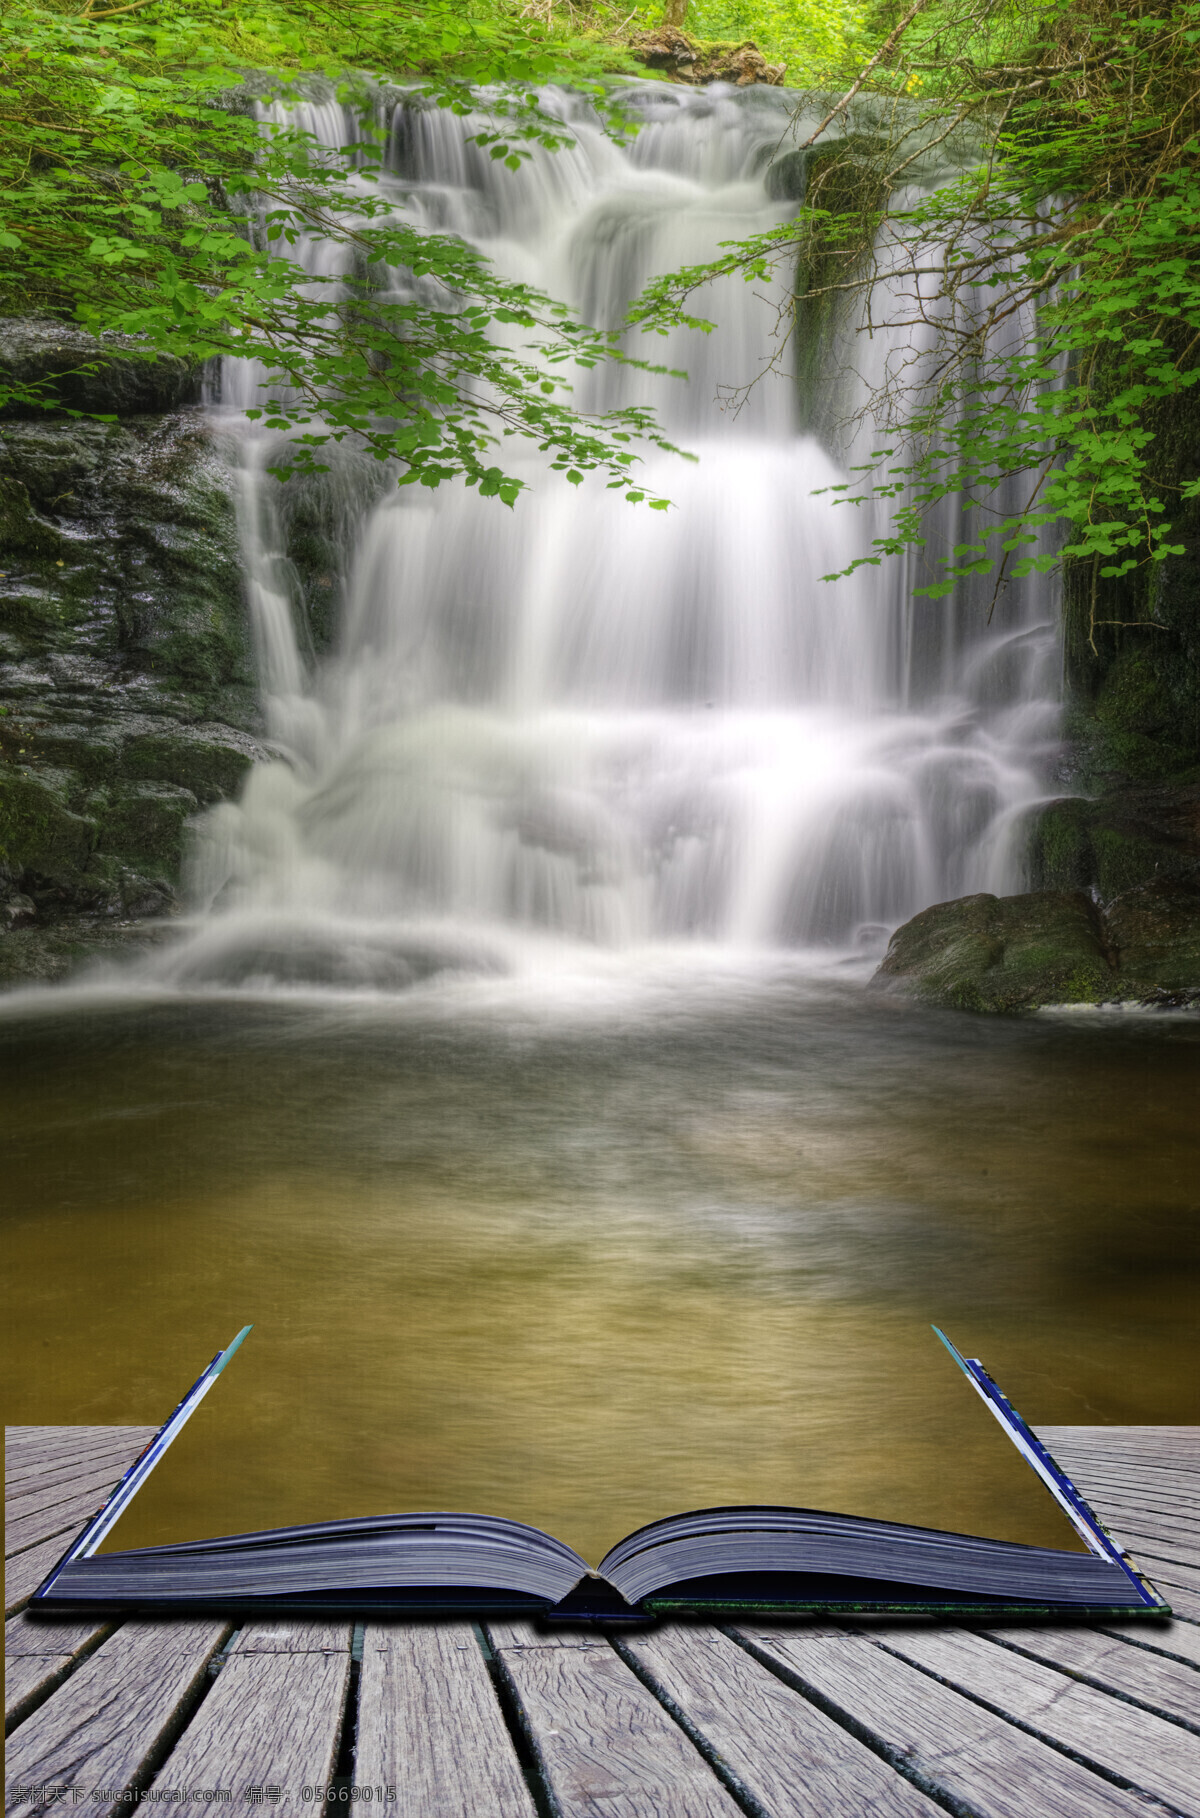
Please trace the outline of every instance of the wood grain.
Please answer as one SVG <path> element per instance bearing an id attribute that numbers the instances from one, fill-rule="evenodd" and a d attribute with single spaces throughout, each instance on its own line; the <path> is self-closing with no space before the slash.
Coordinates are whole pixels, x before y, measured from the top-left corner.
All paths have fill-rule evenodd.
<path id="1" fill-rule="evenodd" d="M 36 1588 L 66 1550 L 70 1540 L 78 1528 L 68 1528 L 63 1534 L 52 1537 L 7 1559 L 5 1563 L 5 1616 L 9 1617 L 25 1605 Z"/>
<path id="2" fill-rule="evenodd" d="M 1177 1556 L 1180 1562 L 1200 1566 L 1200 1536 L 1188 1523 L 1171 1521 L 1134 1510 L 1131 1504 L 1128 1511 L 1116 1518 L 1110 1513 L 1105 1520 L 1106 1527 L 1133 1552 L 1143 1545 L 1153 1545 L 1161 1552 Z"/>
<path id="3" fill-rule="evenodd" d="M 79 1666 L 54 1695 L 13 1732 L 7 1748 L 6 1783 L 10 1803 L 17 1785 L 53 1784 L 76 1788 L 86 1795 L 90 1813 L 122 1809 L 121 1792 L 138 1783 L 153 1767 L 204 1685 L 206 1665 L 230 1629 L 220 1621 L 168 1620 L 127 1622 Z M 115 1796 L 93 1800 L 92 1791 L 110 1792 Z"/>
<path id="4" fill-rule="evenodd" d="M 370 1623 L 365 1630 L 360 1688 L 355 1778 L 359 1785 L 394 1787 L 396 1796 L 383 1807 L 384 1818 L 534 1818 L 535 1809 L 487 1667 L 479 1640 L 470 1623 L 394 1623 Z"/>
<path id="5" fill-rule="evenodd" d="M 1082 1471 L 1075 1473 L 1075 1479 L 1085 1498 L 1097 1511 L 1102 1503 L 1121 1503 L 1192 1527 L 1197 1518 L 1198 1498 L 1175 1478 L 1169 1483 L 1149 1483 L 1134 1476 L 1126 1477 L 1089 1468 L 1085 1478 Z"/>
<path id="6" fill-rule="evenodd" d="M 1162 1653 L 1200 1666 L 1200 1625 L 1183 1621 L 1170 1620 L 1162 1623 L 1137 1623 L 1107 1625 L 1104 1629 L 1090 1632 L 1108 1634 L 1141 1651 Z"/>
<path id="7" fill-rule="evenodd" d="M 934 1818 L 940 1809 L 884 1762 L 716 1628 L 665 1625 L 650 1635 L 619 1642 L 620 1652 L 634 1659 L 657 1693 L 721 1761 L 740 1792 L 779 1818 Z"/>
<path id="8" fill-rule="evenodd" d="M 260 1813 L 293 1818 L 327 1811 L 324 1799 L 304 1801 L 303 1788 L 326 1788 L 333 1777 L 350 1679 L 350 1627 L 346 1623 L 339 1647 L 281 1652 L 277 1627 L 269 1645 L 256 1650 L 252 1632 L 244 1631 L 226 1657 L 212 1687 L 152 1783 L 158 1792 L 221 1788 L 232 1790 L 234 1805 L 246 1810 L 254 1789 L 261 1789 Z"/>
<path id="9" fill-rule="evenodd" d="M 107 1493 L 119 1480 L 121 1474 L 118 1470 L 100 1490 L 89 1487 L 44 1509 L 9 1520 L 6 1513 L 5 1552 L 7 1557 L 58 1533 L 78 1530 L 96 1513 L 105 1501 Z"/>
<path id="10" fill-rule="evenodd" d="M 503 1645 L 498 1624 L 491 1641 L 523 1719 L 541 1770 L 562 1818 L 576 1818 L 601 1812 L 612 1818 L 733 1818 L 739 1809 L 691 1742 L 611 1646 L 576 1645 L 570 1634 L 535 1645 Z"/>
<path id="11" fill-rule="evenodd" d="M 5 1516 L 7 1524 L 52 1510 L 82 1497 L 91 1496 L 98 1507 L 122 1478 L 127 1468 L 122 1453 L 113 1458 L 103 1459 L 97 1464 L 85 1464 L 69 1476 L 65 1474 L 50 1481 L 34 1478 L 14 1488 L 6 1485 Z"/>
<path id="12" fill-rule="evenodd" d="M 1152 1570 L 1149 1562 L 1146 1567 L 1148 1576 L 1165 1599 L 1176 1617 L 1191 1622 L 1200 1622 L 1200 1593 L 1188 1587 L 1173 1582 L 1171 1575 L 1173 1568 L 1167 1565 L 1155 1565 Z"/>
<path id="13" fill-rule="evenodd" d="M 1060 1753 L 882 1650 L 870 1638 L 815 1628 L 801 1635 L 759 1625 L 739 1631 L 758 1657 L 791 1677 L 807 1694 L 821 1700 L 915 1778 L 935 1798 L 976 1818 L 1148 1818 L 1145 1799 L 1114 1787 Z"/>
<path id="14" fill-rule="evenodd" d="M 77 1459 L 67 1452 L 55 1461 L 31 1465 L 27 1470 L 6 1470 L 5 1489 L 6 1505 L 35 1491 L 56 1489 L 79 1481 L 85 1475 L 102 1473 L 106 1469 L 115 1470 L 118 1478 L 140 1454 L 142 1447 L 133 1448 L 127 1443 L 88 1453 Z"/>
<path id="15" fill-rule="evenodd" d="M 960 1630 L 890 1630 L 880 1645 L 1029 1726 L 1041 1736 L 1089 1762 L 1129 1780 L 1147 1792 L 1186 1812 L 1200 1810 L 1200 1737 L 1160 1718 L 1114 1699 L 1051 1668 L 999 1648 L 985 1636 Z"/>
<path id="16" fill-rule="evenodd" d="M 1173 1661 L 1130 1646 L 1124 1639 L 1077 1627 L 1055 1629 L 1031 1626 L 990 1631 L 990 1638 L 1048 1664 L 1085 1677 L 1092 1682 L 1200 1729 L 1200 1673 L 1196 1665 Z"/>
<path id="17" fill-rule="evenodd" d="M 82 1463 L 94 1459 L 127 1453 L 130 1464 L 155 1434 L 156 1427 L 124 1426 L 107 1428 L 69 1428 L 5 1429 L 6 1481 L 24 1481 L 32 1474 L 58 1468 L 64 1463 Z"/>
<path id="18" fill-rule="evenodd" d="M 89 1620 L 66 1619 L 34 1620 L 22 1613 L 5 1624 L 5 1723 L 7 1732 L 86 1653 L 110 1632 L 113 1625 Z"/>

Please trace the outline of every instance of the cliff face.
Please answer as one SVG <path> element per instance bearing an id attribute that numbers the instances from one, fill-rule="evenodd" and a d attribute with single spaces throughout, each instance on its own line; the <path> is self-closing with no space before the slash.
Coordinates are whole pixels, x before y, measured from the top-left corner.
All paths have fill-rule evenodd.
<path id="1" fill-rule="evenodd" d="M 1077 564 L 1066 573 L 1064 624 L 1068 699 L 1068 738 L 1064 768 L 1072 793 L 1042 809 L 1030 830 L 1029 894 L 1012 898 L 972 897 L 928 909 L 896 932 L 874 985 L 948 1007 L 1004 1012 L 1064 1003 L 1127 1003 L 1200 1009 L 1200 503 L 1178 503 L 1181 482 L 1200 471 L 1200 417 L 1187 392 L 1159 428 L 1164 491 L 1184 554 L 1113 580 Z"/>
<path id="2" fill-rule="evenodd" d="M 1193 393 L 1184 392 L 1156 426 L 1161 490 L 1183 555 L 1108 580 L 1088 566 L 1076 565 L 1067 571 L 1064 601 L 1071 777 L 1077 796 L 1053 805 L 1033 833 L 1030 880 L 1036 889 L 1090 888 L 1102 901 L 1154 879 L 1200 888 L 1200 501 L 1179 501 L 1180 486 L 1200 471 L 1200 414 Z"/>
<path id="3" fill-rule="evenodd" d="M 231 791 L 258 752 L 254 674 L 246 624 L 231 477 L 198 406 L 198 376 L 172 361 L 138 362 L 51 323 L 0 323 L 0 362 L 26 379 L 41 379 L 58 409 L 0 421 L 0 979 L 61 974 L 79 947 L 118 937 L 131 920 L 168 913 L 175 903 L 187 818 Z M 71 417 L 69 410 L 106 411 L 111 422 Z"/>

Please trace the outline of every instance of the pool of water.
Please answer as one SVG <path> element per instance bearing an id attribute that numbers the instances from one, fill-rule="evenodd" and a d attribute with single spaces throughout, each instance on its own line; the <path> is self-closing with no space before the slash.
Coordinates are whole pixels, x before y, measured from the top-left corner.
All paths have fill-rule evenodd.
<path id="1" fill-rule="evenodd" d="M 648 958 L 640 971 L 565 990 L 560 981 L 436 982 L 405 997 L 176 997 L 74 992 L 8 998 L 0 1015 L 6 1301 L 2 1394 L 8 1422 L 159 1422 L 216 1349 L 252 1320 L 253 1336 L 118 1533 L 123 1545 L 405 1507 L 478 1507 L 545 1525 L 592 1558 L 637 1523 L 679 1508 L 737 1500 L 796 1502 L 1062 1544 L 1058 1517 L 928 1331 L 933 1320 L 988 1366 L 1032 1422 L 1184 1422 L 1198 1419 L 1200 1025 L 1194 1020 L 1091 1013 L 1008 1022 L 921 1011 L 865 993 L 858 969 L 816 975 L 784 960 L 746 966 Z"/>

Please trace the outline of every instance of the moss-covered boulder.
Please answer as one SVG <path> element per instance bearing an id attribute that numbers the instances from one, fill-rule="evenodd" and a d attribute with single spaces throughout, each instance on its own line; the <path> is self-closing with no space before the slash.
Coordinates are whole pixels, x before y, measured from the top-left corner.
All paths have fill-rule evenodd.
<path id="1" fill-rule="evenodd" d="M 31 405 L 121 416 L 171 411 L 199 398 L 200 368 L 173 356 L 152 353 L 132 338 L 111 334 L 96 338 L 74 325 L 44 316 L 0 318 L 0 389 L 16 388 L 23 395 L 6 403 L 0 398 L 0 416 L 28 415 Z"/>
<path id="2" fill-rule="evenodd" d="M 1118 1003 L 1166 1004 L 1200 1002 L 1200 891 L 1166 880 L 1127 891 L 1103 910 L 1083 891 L 1042 891 L 1003 898 L 982 894 L 934 905 L 898 929 L 872 982 L 873 988 L 910 996 L 928 1004 L 992 1013 L 1012 1013 L 1059 1005 Z"/>
<path id="3" fill-rule="evenodd" d="M 1005 898 L 981 894 L 934 906 L 920 913 L 896 932 L 872 983 L 878 988 L 903 991 L 927 1002 L 968 1010 L 1006 1012 L 1037 1008 L 1047 1004 L 1102 1001 L 1113 992 L 1113 970 L 1101 921 L 1090 899 L 1081 892 L 1040 892 Z"/>
<path id="4" fill-rule="evenodd" d="M 1167 880 L 1160 880 L 1128 891 L 1110 906 L 1105 917 L 1107 936 L 1115 952 L 1121 977 L 1132 978 L 1166 993 L 1200 990 L 1200 893 Z"/>
<path id="5" fill-rule="evenodd" d="M 1041 810 L 1032 823 L 1028 861 L 1030 883 L 1041 889 L 1086 889 L 1094 892 L 1101 901 L 1109 901 L 1142 884 L 1161 880 L 1200 890 L 1200 781 L 1128 782 L 1093 797 L 1060 799 Z"/>
<path id="6" fill-rule="evenodd" d="M 88 917 L 108 925 L 172 908 L 190 816 L 234 791 L 257 755 L 257 690 L 245 612 L 233 474 L 201 411 L 188 410 L 103 423 L 48 414 L 0 422 L 0 936 L 11 941 L 0 975 L 21 975 L 20 954 L 44 977 L 77 949 Z M 150 379 L 102 401 L 142 404 L 174 393 L 146 389 Z M 70 921 L 71 940 L 45 945 L 51 928 Z"/>

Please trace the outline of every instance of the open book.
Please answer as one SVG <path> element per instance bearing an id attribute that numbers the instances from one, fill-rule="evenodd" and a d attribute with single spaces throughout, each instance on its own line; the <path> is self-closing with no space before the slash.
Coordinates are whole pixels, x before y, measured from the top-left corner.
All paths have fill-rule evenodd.
<path id="1" fill-rule="evenodd" d="M 653 1522 L 618 1542 L 594 1570 L 572 1549 L 539 1530 L 513 1520 L 466 1513 L 410 1513 L 337 1521 L 100 1555 L 95 1551 L 246 1335 L 244 1330 L 212 1363 L 35 1594 L 31 1608 L 49 1611 L 346 1610 L 437 1615 L 534 1614 L 565 1619 L 644 1619 L 667 1613 L 727 1614 L 880 1611 L 981 1617 L 1170 1615 L 1169 1608 L 1118 1545 L 978 1361 L 962 1357 L 941 1332 L 937 1334 L 1083 1538 L 1088 1552 L 1057 1550 L 799 1508 L 742 1505 L 693 1511 Z"/>

